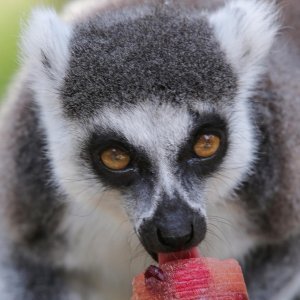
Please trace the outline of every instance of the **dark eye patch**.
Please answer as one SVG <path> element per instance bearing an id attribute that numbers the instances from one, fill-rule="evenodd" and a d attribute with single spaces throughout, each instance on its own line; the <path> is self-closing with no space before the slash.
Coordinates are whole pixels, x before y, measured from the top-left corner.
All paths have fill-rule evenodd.
<path id="1" fill-rule="evenodd" d="M 208 114 L 202 116 L 196 113 L 192 113 L 194 126 L 191 130 L 189 137 L 182 146 L 179 152 L 177 159 L 179 166 L 183 172 L 188 172 L 192 171 L 199 177 L 204 176 L 216 171 L 220 165 L 226 153 L 228 146 L 228 132 L 225 120 L 219 115 L 214 113 Z M 200 136 L 206 134 L 212 134 L 218 136 L 220 139 L 220 146 L 216 153 L 211 157 L 206 158 L 202 158 L 196 155 L 194 151 L 194 146 Z"/>
<path id="2" fill-rule="evenodd" d="M 153 179 L 154 172 L 152 166 L 148 157 L 144 150 L 140 148 L 134 147 L 121 135 L 111 130 L 104 132 L 99 129 L 92 133 L 82 146 L 81 156 L 84 160 L 85 164 L 92 169 L 105 185 L 109 187 L 122 188 L 130 186 L 143 176 L 149 177 L 149 180 Z M 123 170 L 112 170 L 103 165 L 100 158 L 101 152 L 111 147 L 115 147 L 126 151 L 131 159 L 129 165 Z"/>

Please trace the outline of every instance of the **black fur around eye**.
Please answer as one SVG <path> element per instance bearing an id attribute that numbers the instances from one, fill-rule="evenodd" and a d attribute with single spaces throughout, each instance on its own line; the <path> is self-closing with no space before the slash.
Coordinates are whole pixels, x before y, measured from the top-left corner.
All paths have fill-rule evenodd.
<path id="1" fill-rule="evenodd" d="M 147 178 L 150 182 L 155 176 L 151 166 L 151 164 L 145 152 L 141 149 L 133 148 L 123 137 L 112 131 L 105 134 L 98 134 L 96 133 L 92 134 L 82 148 L 82 157 L 87 165 L 88 165 L 104 184 L 110 187 L 121 188 L 130 186 L 139 180 L 142 176 Z"/>
<path id="2" fill-rule="evenodd" d="M 200 177 L 212 173 L 217 170 L 225 156 L 228 146 L 228 136 L 226 122 L 218 115 L 213 114 L 200 117 L 197 115 L 195 119 L 195 124 L 194 128 L 190 134 L 190 137 L 183 146 L 178 156 L 178 162 L 183 170 L 187 170 L 194 172 Z"/>

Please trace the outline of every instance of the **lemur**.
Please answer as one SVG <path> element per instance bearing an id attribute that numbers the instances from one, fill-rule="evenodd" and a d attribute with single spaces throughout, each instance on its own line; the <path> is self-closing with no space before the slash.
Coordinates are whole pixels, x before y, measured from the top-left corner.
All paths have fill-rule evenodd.
<path id="1" fill-rule="evenodd" d="M 2 107 L 0 119 L 0 169 L 1 229 L 0 300 L 122 300 L 130 298 L 132 277 L 155 260 L 158 254 L 199 247 L 202 254 L 220 258 L 235 257 L 242 265 L 251 300 L 291 300 L 300 297 L 300 129 L 300 6 L 297 0 L 284 1 L 234 0 L 225 3 L 220 0 L 86 1 L 71 2 L 60 16 L 51 8 L 35 9 L 21 37 L 21 68 L 12 85 Z"/>

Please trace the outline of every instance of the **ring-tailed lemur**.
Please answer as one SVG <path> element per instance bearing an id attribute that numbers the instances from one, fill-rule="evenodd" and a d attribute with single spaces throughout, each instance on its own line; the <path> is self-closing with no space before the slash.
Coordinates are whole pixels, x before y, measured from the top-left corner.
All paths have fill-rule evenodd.
<path id="1" fill-rule="evenodd" d="M 286 1 L 281 14 L 283 25 L 277 43 L 272 45 L 279 29 L 278 10 L 274 2 L 253 0 L 219 1 L 158 1 L 90 1 L 72 2 L 61 18 L 51 9 L 35 10 L 23 35 L 21 46 L 23 66 L 2 109 L 0 120 L 0 147 L 1 251 L 0 300 L 27 300 L 128 299 L 130 295 L 130 282 L 133 275 L 145 268 L 158 253 L 190 248 L 199 244 L 203 255 L 237 258 L 242 262 L 251 300 L 291 300 L 300 294 L 300 238 L 300 147 L 300 89 L 299 85 L 300 71 L 300 9 L 297 0 Z"/>

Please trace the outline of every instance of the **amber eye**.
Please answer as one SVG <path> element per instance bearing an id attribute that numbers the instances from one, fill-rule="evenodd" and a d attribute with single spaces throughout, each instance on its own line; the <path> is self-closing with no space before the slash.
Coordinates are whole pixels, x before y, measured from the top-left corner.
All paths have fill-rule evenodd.
<path id="1" fill-rule="evenodd" d="M 129 165 L 130 161 L 130 157 L 125 151 L 118 148 L 116 148 L 112 147 L 103 151 L 100 155 L 100 158 L 103 164 L 108 168 L 114 170 L 122 170 L 126 168 Z"/>
<path id="2" fill-rule="evenodd" d="M 201 135 L 198 140 L 194 146 L 194 151 L 199 157 L 206 158 L 213 156 L 216 153 L 220 146 L 220 143 L 221 141 L 219 136 L 212 134 L 203 134 L 205 135 Z"/>

